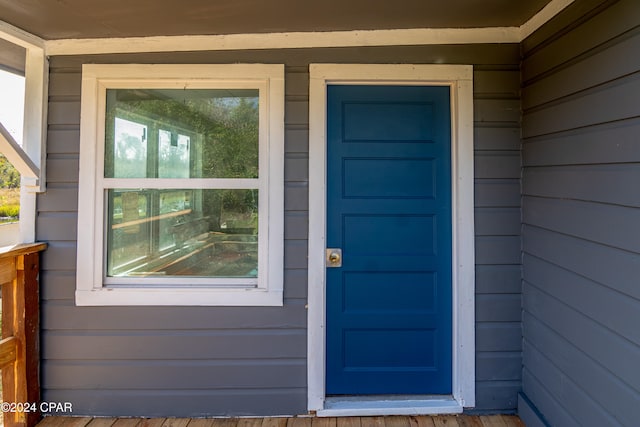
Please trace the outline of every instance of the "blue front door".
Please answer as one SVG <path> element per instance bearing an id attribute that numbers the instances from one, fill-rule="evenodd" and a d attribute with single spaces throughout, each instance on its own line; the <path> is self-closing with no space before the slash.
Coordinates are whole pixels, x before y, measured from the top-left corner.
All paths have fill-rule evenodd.
<path id="1" fill-rule="evenodd" d="M 328 395 L 416 394 L 451 394 L 452 315 L 451 262 L 452 241 L 451 208 L 451 120 L 449 87 L 432 86 L 336 86 L 327 87 L 327 247 L 342 249 L 342 267 L 327 268 L 326 279 L 326 391 Z"/>

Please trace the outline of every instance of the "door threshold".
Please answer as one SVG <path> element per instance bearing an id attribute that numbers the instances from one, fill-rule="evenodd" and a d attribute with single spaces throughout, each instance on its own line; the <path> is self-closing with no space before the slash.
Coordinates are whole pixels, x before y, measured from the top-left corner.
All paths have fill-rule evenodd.
<path id="1" fill-rule="evenodd" d="M 451 396 L 434 395 L 409 395 L 405 396 L 393 395 L 383 396 L 344 396 L 325 398 L 324 409 L 317 410 L 317 416 L 322 417 L 351 416 L 374 416 L 397 415 L 425 415 L 448 414 L 458 414 L 463 412 L 463 406 Z"/>

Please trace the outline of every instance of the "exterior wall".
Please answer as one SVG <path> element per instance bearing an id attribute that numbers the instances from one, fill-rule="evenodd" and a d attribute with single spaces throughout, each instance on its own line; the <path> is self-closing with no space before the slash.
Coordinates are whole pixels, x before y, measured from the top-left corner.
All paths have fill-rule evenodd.
<path id="1" fill-rule="evenodd" d="M 640 101 L 640 3 L 636 0 L 621 0 L 605 2 L 587 1 L 576 3 L 523 43 L 524 59 L 522 68 L 523 92 L 523 381 L 524 394 L 520 413 L 527 425 L 541 425 L 542 417 L 553 426 L 636 426 L 640 415 L 640 373 L 637 363 L 640 358 L 640 331 L 637 320 L 640 313 L 640 290 L 638 279 L 640 271 Z M 543 416 L 536 419 L 534 408 Z"/>
<path id="2" fill-rule="evenodd" d="M 50 243 L 42 262 L 42 384 L 44 401 L 73 401 L 74 414 L 166 416 L 306 414 L 306 328 L 308 196 L 308 64 L 325 62 L 374 63 L 444 63 L 475 64 L 476 175 L 477 409 L 483 411 L 514 411 L 521 384 L 520 267 L 520 173 L 519 49 L 517 45 L 495 45 L 311 49 L 59 57 L 51 58 L 47 192 L 38 198 L 37 239 Z M 81 63 L 220 63 L 249 62 L 286 64 L 285 173 L 285 307 L 78 307 L 74 306 L 76 236 L 77 196 Z"/>
<path id="3" fill-rule="evenodd" d="M 26 50 L 19 46 L 2 39 L 0 39 L 0 70 L 6 71 L 21 75 L 24 75 Z"/>

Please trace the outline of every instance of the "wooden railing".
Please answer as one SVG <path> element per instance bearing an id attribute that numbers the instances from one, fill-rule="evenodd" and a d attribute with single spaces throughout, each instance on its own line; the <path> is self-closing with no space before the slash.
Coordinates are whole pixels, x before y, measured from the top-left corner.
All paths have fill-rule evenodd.
<path id="1" fill-rule="evenodd" d="M 17 245 L 0 252 L 0 284 L 2 288 L 2 340 L 0 340 L 0 367 L 2 378 L 2 410 L 5 427 L 20 426 L 33 427 L 42 416 L 39 412 L 40 398 L 39 373 L 39 253 L 47 247 L 44 243 Z"/>

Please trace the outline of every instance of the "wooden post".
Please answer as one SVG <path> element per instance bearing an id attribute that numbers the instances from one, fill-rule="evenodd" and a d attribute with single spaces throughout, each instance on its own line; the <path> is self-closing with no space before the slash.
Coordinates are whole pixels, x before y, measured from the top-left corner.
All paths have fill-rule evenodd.
<path id="1" fill-rule="evenodd" d="M 24 276 L 24 345 L 25 353 L 23 374 L 25 379 L 26 401 L 38 405 L 40 404 L 40 384 L 39 379 L 40 357 L 40 351 L 39 332 L 40 328 L 39 303 L 39 252 L 24 255 L 24 268 L 23 272 Z M 31 411 L 25 414 L 27 427 L 35 426 L 40 419 L 41 415 L 38 408 L 37 412 Z"/>
<path id="2" fill-rule="evenodd" d="M 35 426 L 41 417 L 39 411 L 40 399 L 39 376 L 39 267 L 39 252 L 45 248 L 44 243 L 18 246 L 0 254 L 0 283 L 2 287 L 2 339 L 0 343 L 0 367 L 2 371 L 3 418 L 5 426 Z"/>

